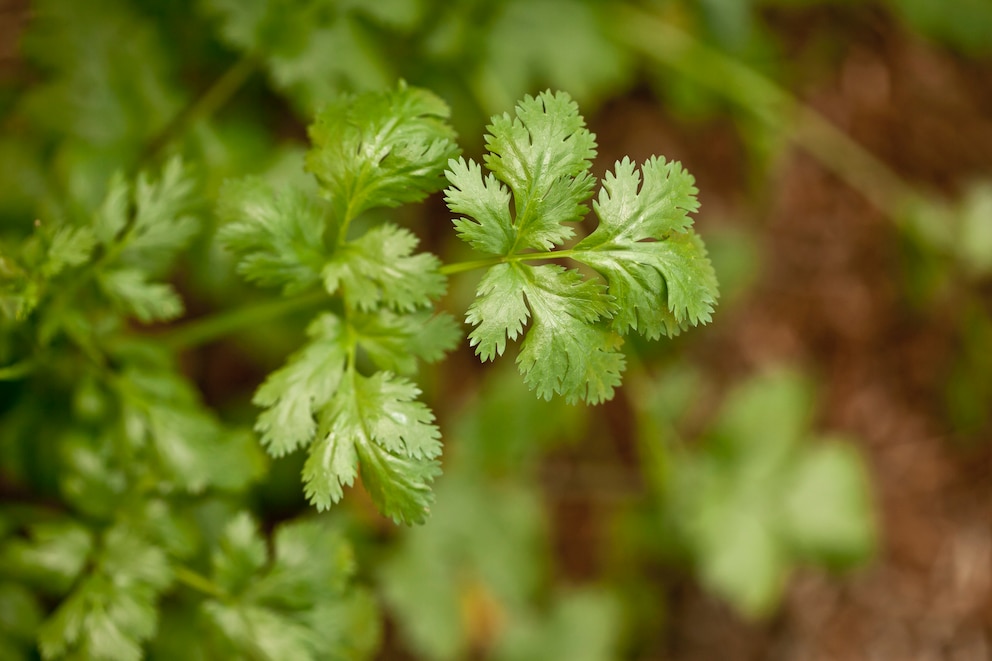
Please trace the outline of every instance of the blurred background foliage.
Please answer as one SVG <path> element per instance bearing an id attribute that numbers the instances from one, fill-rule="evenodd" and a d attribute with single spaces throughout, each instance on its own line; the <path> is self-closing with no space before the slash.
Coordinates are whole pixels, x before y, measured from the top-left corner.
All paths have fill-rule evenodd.
<path id="1" fill-rule="evenodd" d="M 391 88 L 399 78 L 435 91 L 449 103 L 464 150 L 477 157 L 486 122 L 524 95 L 550 87 L 573 95 L 600 138 L 600 173 L 623 155 L 679 158 L 697 178 L 703 204 L 698 223 L 720 276 L 722 299 L 712 326 L 669 343 L 631 343 L 629 372 L 617 400 L 591 409 L 535 400 L 512 370 L 478 365 L 465 346 L 420 378 L 445 436 L 444 474 L 429 524 L 402 530 L 380 518 L 358 490 L 328 515 L 309 519 L 299 487 L 300 456 L 266 462 L 244 449 L 256 486 L 164 508 L 153 500 L 134 507 L 93 556 L 94 532 L 65 515 L 67 509 L 96 517 L 116 503 L 128 467 L 108 465 L 95 420 L 111 395 L 67 373 L 24 379 L 16 360 L 23 348 L 10 332 L 0 342 L 0 659 L 56 658 L 66 650 L 59 631 L 104 624 L 54 622 L 52 606 L 81 580 L 90 606 L 114 600 L 106 581 L 121 575 L 147 591 L 146 609 L 168 583 L 156 539 L 173 557 L 199 559 L 210 579 L 233 593 L 251 576 L 275 577 L 237 603 L 194 600 L 195 576 L 157 602 L 158 627 L 137 621 L 131 634 L 156 658 L 304 658 L 314 630 L 335 658 L 434 659 L 992 659 L 992 493 L 989 486 L 992 362 L 992 2 L 797 0 L 384 0 L 6 0 L 0 7 L 0 311 L 11 318 L 23 302 L 8 292 L 21 275 L 3 251 L 32 235 L 36 219 L 81 219 L 99 212 L 115 172 L 135 173 L 177 153 L 194 166 L 199 231 L 172 274 L 191 319 L 253 302 L 259 294 L 241 283 L 213 239 L 212 203 L 223 180 L 250 173 L 279 184 L 301 180 L 306 127 L 318 107 L 344 93 Z M 301 341 L 301 321 L 289 316 L 168 355 L 144 355 L 160 382 L 121 385 L 173 403 L 204 398 L 214 417 L 189 413 L 190 433 L 226 434 L 223 448 L 244 447 L 251 391 Z M 397 213 L 432 251 L 452 262 L 461 255 L 442 205 L 435 201 Z M 444 307 L 463 311 L 475 282 L 454 278 Z M 123 659 L 136 652 L 93 637 L 91 654 Z M 293 598 L 276 604 L 263 586 L 292 576 Z M 166 366 L 174 361 L 198 389 L 171 381 Z M 335 587 L 319 594 L 306 581 Z"/>

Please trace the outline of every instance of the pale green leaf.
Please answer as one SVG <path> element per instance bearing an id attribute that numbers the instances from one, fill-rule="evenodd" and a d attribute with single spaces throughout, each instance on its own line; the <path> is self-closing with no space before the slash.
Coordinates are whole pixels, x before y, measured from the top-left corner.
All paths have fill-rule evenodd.
<path id="1" fill-rule="evenodd" d="M 484 158 L 486 167 L 513 191 L 514 215 L 511 221 L 509 209 L 499 217 L 504 225 L 511 224 L 515 235 L 513 248 L 529 247 L 538 250 L 548 250 L 574 235 L 572 228 L 564 224 L 581 220 L 588 210 L 584 203 L 591 194 L 595 181 L 588 171 L 596 151 L 595 138 L 586 128 L 577 106 L 567 94 L 544 92 L 535 98 L 528 96 L 516 106 L 516 118 L 506 114 L 494 117 L 486 139 L 487 153 Z"/>
<path id="2" fill-rule="evenodd" d="M 143 323 L 169 320 L 180 316 L 184 310 L 182 300 L 170 284 L 148 282 L 148 273 L 137 268 L 119 268 L 98 273 L 98 282 L 104 293 L 120 312 L 133 316 Z"/>
<path id="3" fill-rule="evenodd" d="M 865 559 L 874 548 L 876 533 L 868 480 L 861 458 L 851 444 L 836 442 L 822 442 L 801 457 L 795 466 L 785 503 L 786 516 L 785 531 L 794 547 L 805 556 L 833 564 L 849 564 Z"/>
<path id="4" fill-rule="evenodd" d="M 344 372 L 348 354 L 348 346 L 337 317 L 326 313 L 317 318 L 307 329 L 312 341 L 291 357 L 283 367 L 270 374 L 255 394 L 254 403 L 266 409 L 259 416 L 255 426 L 268 452 L 277 458 L 314 439 L 317 428 L 315 414 L 334 397 Z"/>
<path id="5" fill-rule="evenodd" d="M 491 360 L 504 353 L 507 339 L 514 340 L 524 332 L 524 325 L 531 315 L 524 298 L 524 289 L 526 282 L 521 269 L 509 264 L 500 264 L 489 269 L 479 283 L 475 300 L 470 306 L 466 314 L 466 321 L 475 327 L 469 335 L 470 344 L 476 348 L 476 354 L 484 361 Z"/>
<path id="6" fill-rule="evenodd" d="M 447 162 L 457 154 L 453 131 L 444 123 L 450 111 L 441 99 L 428 91 L 401 84 L 390 92 L 345 97 L 322 110 L 309 130 L 313 146 L 307 156 L 307 169 L 315 175 L 343 221 L 349 220 L 365 210 L 375 207 L 390 207 L 421 200 L 443 186 L 442 173 Z"/>
<path id="7" fill-rule="evenodd" d="M 47 257 L 42 269 L 42 274 L 49 278 L 56 276 L 67 268 L 78 266 L 88 261 L 96 245 L 96 240 L 92 231 L 86 227 L 59 227 L 52 236 L 49 244 Z"/>
<path id="8" fill-rule="evenodd" d="M 157 599 L 171 580 L 171 572 L 165 552 L 119 525 L 105 534 L 92 572 L 79 582 L 71 594 L 42 625 L 39 634 L 39 646 L 44 659 L 55 659 L 70 653 L 82 658 L 105 659 L 112 661 L 138 661 L 142 656 L 142 644 L 154 634 L 157 623 Z"/>
<path id="9" fill-rule="evenodd" d="M 461 330 L 452 316 L 446 313 L 434 314 L 426 310 L 402 315 L 386 310 L 380 310 L 367 314 L 352 314 L 350 324 L 359 346 L 369 357 L 378 369 L 410 375 L 416 372 L 418 358 L 427 362 L 437 361 L 454 348 L 461 336 Z"/>
<path id="10" fill-rule="evenodd" d="M 411 383 L 385 372 L 378 372 L 370 377 L 355 376 L 349 381 L 343 381 L 337 393 L 321 414 L 321 436 L 313 443 L 303 471 L 306 495 L 319 510 L 326 509 L 343 497 L 343 486 L 352 484 L 360 468 L 365 487 L 380 510 L 398 522 L 417 523 L 426 519 L 432 499 L 430 484 L 439 471 L 435 457 L 440 454 L 439 430 L 433 424 L 433 415 L 426 406 L 415 400 L 420 391 Z"/>
<path id="11" fill-rule="evenodd" d="M 289 188 L 276 193 L 259 179 L 248 178 L 227 183 L 221 191 L 218 203 L 218 215 L 225 223 L 219 234 L 220 241 L 238 257 L 238 272 L 248 280 L 264 286 L 281 286 L 285 294 L 300 291 L 318 282 L 326 257 L 324 240 L 328 211 L 324 203 L 295 188 Z"/>
<path id="12" fill-rule="evenodd" d="M 529 386 L 546 400 L 556 393 L 571 401 L 582 399 L 594 403 L 608 399 L 619 382 L 625 359 L 619 351 L 620 340 L 601 323 L 610 317 L 613 307 L 612 299 L 600 284 L 583 278 L 577 271 L 568 271 L 557 265 L 530 266 L 514 263 L 497 265 L 488 271 L 480 284 L 476 300 L 469 309 L 466 318 L 475 327 L 469 337 L 479 356 L 485 361 L 503 353 L 507 338 L 512 340 L 522 333 L 523 325 L 532 318 L 517 361 L 519 368 Z"/>
<path id="13" fill-rule="evenodd" d="M 481 167 L 473 161 L 460 158 L 449 161 L 445 175 L 451 185 L 445 191 L 445 201 L 451 212 L 468 215 L 453 220 L 457 235 L 478 251 L 494 255 L 506 255 L 512 252 L 516 235 L 510 215 L 511 192 L 490 173 L 484 179 Z"/>
<path id="14" fill-rule="evenodd" d="M 371 229 L 358 239 L 346 243 L 337 249 L 322 271 L 325 287 L 330 295 L 342 289 L 349 308 L 367 311 L 384 304 L 395 310 L 409 311 L 425 306 L 445 292 L 446 278 L 439 273 L 440 261 L 429 253 L 412 254 L 418 240 L 411 232 L 388 223 Z"/>
<path id="15" fill-rule="evenodd" d="M 93 545 L 93 535 L 86 527 L 70 520 L 35 524 L 28 529 L 28 539 L 10 538 L 0 548 L 0 575 L 28 582 L 48 591 L 61 592 L 69 588 L 83 569 Z"/>

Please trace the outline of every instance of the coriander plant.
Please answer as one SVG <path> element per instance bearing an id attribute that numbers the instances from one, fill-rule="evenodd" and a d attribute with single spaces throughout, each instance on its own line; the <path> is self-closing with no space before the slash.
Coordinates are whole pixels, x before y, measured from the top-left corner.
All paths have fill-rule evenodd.
<path id="1" fill-rule="evenodd" d="M 623 342 L 631 331 L 653 340 L 709 320 L 718 293 L 714 272 L 689 215 L 698 207 L 693 179 L 680 165 L 655 156 L 639 166 L 624 158 L 598 184 L 591 171 L 596 142 L 568 94 L 544 92 L 491 119 L 482 164 L 461 157 L 443 100 L 426 90 L 401 84 L 391 90 L 342 97 L 316 113 L 304 165 L 316 186 L 274 185 L 257 176 L 226 181 L 216 197 L 217 239 L 247 282 L 273 289 L 267 314 L 308 313 L 305 343 L 255 391 L 255 436 L 207 406 L 178 363 L 175 349 L 232 331 L 245 316 L 236 308 L 162 332 L 146 332 L 142 326 L 181 318 L 184 300 L 166 275 L 199 231 L 207 206 L 195 170 L 174 157 L 158 173 L 115 174 L 91 213 L 55 208 L 0 246 L 0 349 L 4 423 L 3 466 L 15 504 L 0 513 L 0 605 L 23 614 L 0 628 L 0 647 L 19 659 L 36 644 L 42 658 L 138 659 L 148 650 L 167 659 L 189 649 L 196 658 L 367 658 L 379 642 L 376 602 L 355 580 L 354 551 L 339 527 L 319 519 L 290 520 L 276 527 L 269 546 L 248 506 L 249 487 L 265 475 L 273 459 L 305 448 L 303 491 L 318 511 L 332 507 L 358 479 L 379 511 L 400 524 L 427 521 L 442 453 L 441 432 L 416 380 L 419 364 L 439 361 L 460 342 L 461 324 L 438 306 L 451 276 L 482 269 L 474 301 L 465 310 L 469 342 L 482 362 L 497 360 L 517 343 L 515 364 L 536 397 L 594 404 L 612 398 L 625 366 Z M 467 261 L 446 262 L 417 248 L 418 237 L 389 216 L 389 209 L 422 201 L 447 185 L 444 193 L 456 235 L 479 255 Z"/>
<path id="2" fill-rule="evenodd" d="M 307 496 L 318 509 L 327 509 L 358 476 L 381 511 L 398 522 L 423 523 L 432 499 L 430 484 L 439 473 L 440 433 L 412 378 L 419 361 L 437 361 L 458 342 L 459 326 L 451 314 L 434 312 L 434 302 L 445 292 L 447 275 L 478 268 L 486 269 L 465 318 L 472 327 L 468 339 L 483 362 L 503 355 L 509 342 L 522 337 L 516 362 L 525 381 L 539 397 L 598 403 L 611 397 L 624 369 L 623 338 L 631 330 L 653 340 L 708 320 L 717 295 L 715 276 L 701 241 L 692 231 L 689 213 L 697 209 L 693 179 L 679 164 L 653 157 L 639 168 L 625 158 L 607 175 L 593 207 L 599 223 L 581 240 L 563 249 L 586 215 L 596 182 L 590 171 L 596 141 L 568 94 L 546 92 L 519 102 L 514 113 L 493 117 L 486 140 L 485 166 L 458 157 L 444 102 L 430 92 L 401 84 L 396 90 L 347 98 L 322 110 L 310 130 L 312 144 L 305 165 L 318 181 L 318 196 L 291 189 L 273 191 L 255 179 L 227 184 L 219 202 L 222 242 L 239 257 L 239 272 L 256 283 L 281 287 L 283 294 L 325 298 L 326 306 L 308 327 L 309 342 L 259 388 L 254 401 L 264 409 L 255 426 L 267 451 L 275 457 L 305 446 L 309 455 L 302 474 Z M 457 235 L 485 258 L 446 265 L 429 253 L 414 253 L 418 241 L 411 232 L 387 221 L 360 226 L 354 222 L 362 212 L 418 201 L 442 186 L 447 178 L 445 197 Z M 544 261 L 568 259 L 592 267 L 596 275 Z"/>

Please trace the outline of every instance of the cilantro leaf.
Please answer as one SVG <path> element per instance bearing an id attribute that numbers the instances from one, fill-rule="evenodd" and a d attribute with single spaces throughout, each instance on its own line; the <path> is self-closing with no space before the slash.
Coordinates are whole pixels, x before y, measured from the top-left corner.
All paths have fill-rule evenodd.
<path id="1" fill-rule="evenodd" d="M 68 590 L 81 573 L 93 546 L 93 535 L 87 528 L 73 521 L 53 521 L 34 524 L 28 528 L 28 539 L 13 538 L 6 541 L 0 549 L 0 575 L 39 585 L 48 590 L 59 593 Z"/>
<path id="2" fill-rule="evenodd" d="M 584 202 L 590 197 L 595 180 L 588 171 L 596 151 L 595 137 L 586 128 L 577 106 L 567 94 L 545 92 L 535 97 L 528 96 L 516 106 L 516 117 L 505 114 L 493 117 L 486 140 L 488 151 L 483 160 L 492 174 L 483 181 L 480 168 L 472 162 L 450 160 L 446 176 L 452 185 L 446 192 L 452 211 L 473 214 L 475 222 L 464 217 L 454 223 L 459 234 L 476 248 L 492 254 L 507 255 L 522 247 L 546 251 L 573 236 L 573 229 L 563 223 L 579 221 L 589 211 Z M 498 181 L 508 186 L 513 196 L 513 216 L 506 203 L 507 191 Z"/>
<path id="3" fill-rule="evenodd" d="M 701 241 L 689 229 L 692 221 L 688 214 L 698 209 L 694 179 L 676 162 L 666 162 L 663 158 L 653 157 L 642 166 L 643 180 L 632 162 L 626 158 L 616 164 L 615 170 L 605 177 L 602 190 L 594 208 L 600 219 L 599 227 L 575 246 L 573 257 L 594 268 L 606 278 L 618 304 L 613 326 L 621 334 L 632 328 L 649 339 L 676 334 L 688 325 L 708 322 L 717 296 L 716 277 Z"/>
<path id="4" fill-rule="evenodd" d="M 306 156 L 306 168 L 315 175 L 338 214 L 338 219 L 346 223 L 363 211 L 375 207 L 394 207 L 405 203 L 419 201 L 442 187 L 444 165 L 459 152 L 452 129 L 444 121 L 449 115 L 448 107 L 441 99 L 430 92 L 401 83 L 394 91 L 345 97 L 321 110 L 309 130 L 313 146 Z"/>
<path id="5" fill-rule="evenodd" d="M 349 349 L 340 320 L 332 314 L 324 314 L 315 319 L 306 330 L 312 341 L 290 358 L 286 365 L 269 375 L 255 395 L 253 403 L 266 409 L 259 415 L 255 428 L 260 434 L 267 451 L 274 456 L 281 456 L 313 440 L 317 430 L 315 413 L 328 404 L 336 393 L 343 376 Z"/>
<path id="6" fill-rule="evenodd" d="M 45 262 L 42 267 L 42 274 L 46 277 L 51 278 L 59 274 L 65 269 L 81 265 L 89 260 L 96 244 L 96 240 L 91 229 L 87 227 L 69 227 L 63 226 L 56 230 L 50 241 Z"/>
<path id="7" fill-rule="evenodd" d="M 623 354 L 619 351 L 620 339 L 599 322 L 609 317 L 614 303 L 599 283 L 583 279 L 577 270 L 567 271 L 558 265 L 545 265 L 536 267 L 522 266 L 528 280 L 525 296 L 533 316 L 533 322 L 521 347 L 517 362 L 526 383 L 542 398 L 549 399 L 555 394 L 563 395 L 569 403 L 582 399 L 591 403 L 598 403 L 611 398 L 625 364 Z"/>
<path id="8" fill-rule="evenodd" d="M 71 654 L 77 658 L 96 658 L 114 661 L 137 661 L 142 658 L 141 644 L 154 634 L 157 624 L 157 599 L 171 581 L 172 573 L 165 552 L 122 526 L 117 526 L 107 531 L 94 561 L 95 570 L 81 580 L 71 594 L 41 626 L 38 639 L 43 659 L 53 659 Z"/>
<path id="9" fill-rule="evenodd" d="M 461 336 L 461 330 L 453 317 L 446 313 L 433 315 L 427 310 L 401 315 L 385 309 L 367 314 L 353 314 L 348 322 L 357 337 L 358 346 L 367 353 L 378 369 L 410 375 L 416 372 L 418 358 L 427 362 L 436 362 L 456 345 Z"/>
<path id="10" fill-rule="evenodd" d="M 122 406 L 123 426 L 128 442 L 135 447 L 148 447 L 156 461 L 172 483 L 191 492 L 199 492 L 209 487 L 238 490 L 259 476 L 264 468 L 264 456 L 246 433 L 227 428 L 200 402 L 199 395 L 188 381 L 169 368 L 166 359 L 147 347 L 129 347 L 117 354 L 127 364 L 116 384 Z M 143 357 L 139 351 L 147 351 Z"/>
<path id="11" fill-rule="evenodd" d="M 194 182 L 181 161 L 178 157 L 167 162 L 157 181 L 144 172 L 139 174 L 132 192 L 134 213 L 125 229 L 126 234 L 120 239 L 121 245 L 118 259 L 120 263 L 138 268 L 152 276 L 161 274 L 170 264 L 175 253 L 187 244 L 197 231 L 199 226 L 197 221 L 189 212 L 193 202 Z M 116 201 L 120 195 L 119 191 L 111 190 L 108 195 Z M 116 214 L 117 210 L 112 201 L 111 206 Z M 98 220 L 97 223 L 114 224 Z"/>
<path id="12" fill-rule="evenodd" d="M 226 183 L 218 200 L 218 215 L 226 224 L 219 233 L 219 238 L 225 246 L 239 257 L 237 271 L 248 280 L 264 286 L 282 286 L 284 293 L 299 292 L 319 281 L 321 270 L 327 258 L 324 248 L 325 219 L 327 212 L 323 203 L 301 191 L 291 188 L 276 193 L 258 178 L 247 178 Z"/>
<path id="13" fill-rule="evenodd" d="M 477 297 L 467 312 L 466 319 L 477 327 L 469 335 L 470 342 L 484 361 L 503 353 L 507 339 L 513 340 L 522 333 L 523 324 L 533 318 L 517 360 L 518 366 L 526 381 L 542 398 L 549 399 L 554 394 L 564 395 L 569 401 L 601 402 L 611 396 L 625 361 L 619 350 L 619 339 L 600 322 L 610 318 L 614 302 L 600 283 L 584 279 L 579 272 L 554 265 L 530 266 L 518 263 L 496 265 L 488 270 L 479 286 Z"/>
<path id="14" fill-rule="evenodd" d="M 411 383 L 386 372 L 378 372 L 369 378 L 355 374 L 352 379 L 342 381 L 334 398 L 321 413 L 320 435 L 311 448 L 303 472 L 307 496 L 320 511 L 341 500 L 344 485 L 352 485 L 360 469 L 366 489 L 380 510 L 398 522 L 417 523 L 425 520 L 433 497 L 429 484 L 439 472 L 438 463 L 434 460 L 440 453 L 439 431 L 433 423 L 433 415 L 425 405 L 415 399 L 421 391 Z"/>
<path id="15" fill-rule="evenodd" d="M 173 319 L 181 315 L 184 309 L 182 300 L 171 285 L 163 283 L 152 283 L 147 281 L 148 273 L 135 268 L 122 268 L 103 271 L 96 276 L 101 289 L 114 305 L 124 314 L 132 315 L 144 323 Z"/>
<path id="16" fill-rule="evenodd" d="M 452 212 L 469 215 L 452 220 L 458 236 L 478 251 L 495 255 L 509 254 L 513 250 L 515 235 L 513 224 L 509 216 L 510 191 L 490 173 L 484 179 L 480 164 L 460 158 L 450 161 L 445 175 L 452 185 L 445 190 L 445 201 Z"/>
<path id="17" fill-rule="evenodd" d="M 760 375 L 734 389 L 726 399 L 714 425 L 697 451 L 678 457 L 666 506 L 695 559 L 704 584 L 749 616 L 767 615 L 779 600 L 792 567 L 809 561 L 836 567 L 849 566 L 867 558 L 876 542 L 870 495 L 862 461 L 851 444 L 815 437 L 811 430 L 811 385 L 797 373 L 782 371 Z"/>
<path id="18" fill-rule="evenodd" d="M 356 658 L 349 651 L 368 652 L 374 638 L 367 635 L 368 629 L 378 632 L 378 623 L 362 592 L 350 585 L 355 569 L 354 553 L 340 531 L 327 525 L 325 520 L 302 520 L 280 525 L 274 533 L 271 556 L 255 523 L 247 513 L 240 513 L 229 522 L 211 559 L 214 581 L 228 593 L 226 599 L 211 599 L 203 604 L 203 613 L 230 657 L 247 657 L 274 660 L 288 658 L 307 660 Z M 353 626 L 341 627 L 339 622 L 347 622 Z"/>
<path id="19" fill-rule="evenodd" d="M 600 402 L 611 397 L 623 371 L 622 336 L 632 329 L 651 339 L 676 334 L 688 326 L 709 321 L 717 295 L 717 280 L 702 243 L 691 231 L 690 213 L 698 209 L 694 179 L 677 163 L 653 156 L 638 170 L 629 158 L 622 159 L 605 179 L 599 198 L 593 205 L 600 221 L 596 229 L 570 249 L 553 251 L 573 234 L 567 223 L 582 220 L 594 182 L 589 170 L 596 144 L 572 100 L 566 94 L 546 92 L 520 102 L 514 119 L 508 114 L 492 118 L 484 161 L 491 174 L 472 161 L 450 160 L 446 176 L 451 184 L 445 192 L 449 209 L 460 216 L 452 221 L 459 237 L 477 250 L 499 258 L 483 277 L 465 319 L 474 327 L 468 338 L 484 362 L 504 353 L 507 341 L 525 335 L 516 363 L 526 382 L 544 399 L 558 393 L 570 401 Z M 599 272 L 607 286 L 557 266 L 527 267 L 525 260 L 553 259 L 556 255 L 582 263 Z"/>
<path id="20" fill-rule="evenodd" d="M 446 278 L 438 272 L 441 263 L 435 256 L 428 253 L 411 254 L 418 241 L 415 235 L 404 229 L 388 223 L 370 229 L 358 239 L 347 242 L 338 248 L 322 270 L 325 287 L 330 295 L 342 288 L 349 308 L 368 311 L 382 304 L 397 310 L 410 310 L 428 305 L 431 300 L 442 295 L 446 287 Z"/>

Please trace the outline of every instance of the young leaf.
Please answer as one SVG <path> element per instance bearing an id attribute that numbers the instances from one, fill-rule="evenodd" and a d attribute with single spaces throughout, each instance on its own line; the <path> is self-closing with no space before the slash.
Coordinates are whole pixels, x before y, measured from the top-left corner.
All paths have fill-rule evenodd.
<path id="1" fill-rule="evenodd" d="M 171 262 L 175 252 L 185 246 L 198 230 L 198 221 L 188 213 L 193 201 L 194 183 L 179 157 L 170 160 L 163 169 L 157 182 L 143 171 L 138 177 L 133 192 L 134 214 L 125 230 L 126 234 L 121 238 L 120 263 L 138 268 L 152 276 L 161 275 Z M 111 190 L 108 196 L 114 199 L 119 195 L 119 191 Z"/>
<path id="2" fill-rule="evenodd" d="M 461 336 L 460 327 L 453 317 L 446 313 L 433 315 L 428 311 L 400 315 L 387 310 L 379 310 L 370 314 L 351 314 L 350 325 L 356 335 L 359 347 L 365 351 L 378 369 L 409 375 L 416 373 L 418 359 L 434 363 L 455 347 Z"/>
<path id="3" fill-rule="evenodd" d="M 103 292 L 121 313 L 133 316 L 143 323 L 173 319 L 181 315 L 183 311 L 183 303 L 177 292 L 169 284 L 148 282 L 148 273 L 135 268 L 121 268 L 113 270 L 107 270 L 98 274 L 98 282 Z"/>
<path id="4" fill-rule="evenodd" d="M 107 659 L 111 661 L 137 661 L 142 658 L 141 644 L 154 634 L 157 622 L 157 599 L 171 581 L 172 575 L 165 552 L 121 526 L 111 528 L 104 536 L 101 548 L 97 555 L 93 572 L 81 580 L 71 594 L 42 626 L 39 632 L 39 645 L 43 659 L 54 659 L 70 654 L 77 658 Z"/>
<path id="5" fill-rule="evenodd" d="M 417 238 L 409 231 L 387 223 L 369 230 L 360 238 L 340 246 L 324 267 L 322 273 L 326 290 L 331 294 L 342 288 L 348 308 L 369 311 L 380 305 L 385 305 L 395 310 L 411 311 L 427 305 L 445 292 L 446 278 L 437 271 L 441 264 L 436 257 L 428 253 L 411 254 L 417 243 Z"/>
<path id="6" fill-rule="evenodd" d="M 518 366 L 526 381 L 542 398 L 549 399 L 554 394 L 563 395 L 570 403 L 582 399 L 594 403 L 609 399 L 619 383 L 625 360 L 619 350 L 620 341 L 601 323 L 612 315 L 613 301 L 601 284 L 581 278 L 581 274 L 556 265 L 531 266 L 514 263 L 497 265 L 488 271 L 479 285 L 478 296 L 467 312 L 466 319 L 477 327 L 469 334 L 470 342 L 484 361 L 503 353 L 507 339 L 513 340 L 521 333 L 524 323 L 532 316 L 533 320 L 517 360 Z"/>
<path id="7" fill-rule="evenodd" d="M 281 456 L 313 440 L 317 429 L 315 413 L 328 404 L 335 395 L 343 376 L 349 351 L 349 347 L 339 319 L 331 314 L 324 314 L 315 319 L 306 330 L 312 340 L 288 361 L 286 365 L 271 374 L 256 392 L 253 403 L 266 409 L 259 415 L 255 428 L 261 435 L 262 442 L 271 456 Z"/>
<path id="8" fill-rule="evenodd" d="M 264 469 L 264 456 L 246 434 L 225 428 L 199 401 L 199 396 L 187 381 L 165 367 L 151 363 L 143 364 L 132 356 L 118 383 L 118 394 L 123 405 L 123 420 L 128 442 L 137 447 L 149 444 L 157 461 L 172 483 L 191 492 L 199 492 L 208 487 L 239 490 L 258 477 Z"/>
<path id="9" fill-rule="evenodd" d="M 653 340 L 662 334 L 673 335 L 690 325 L 709 321 L 717 295 L 716 277 L 701 241 L 690 230 L 689 213 L 698 209 L 693 179 L 677 164 L 653 157 L 642 166 L 644 181 L 629 158 L 618 162 L 614 173 L 608 174 L 595 209 L 600 218 L 599 227 L 569 251 L 549 252 L 573 233 L 565 223 L 582 220 L 594 181 L 588 171 L 596 144 L 569 96 L 547 92 L 519 103 L 515 119 L 506 114 L 493 118 L 484 161 L 491 173 L 485 177 L 479 165 L 460 159 L 449 162 L 446 201 L 451 211 L 464 215 L 452 221 L 459 237 L 481 252 L 504 258 L 484 274 L 465 319 L 475 327 L 468 337 L 483 361 L 503 354 L 507 340 L 517 339 L 531 319 L 517 362 L 524 379 L 542 398 L 560 394 L 570 401 L 600 402 L 611 397 L 625 363 L 619 347 L 630 328 Z M 607 287 L 556 266 L 525 267 L 521 260 L 554 258 L 557 254 L 592 267 L 606 279 Z"/>
<path id="10" fill-rule="evenodd" d="M 314 442 L 304 468 L 305 491 L 312 502 L 320 511 L 341 500 L 344 485 L 352 485 L 360 469 L 366 489 L 380 510 L 398 522 L 419 523 L 426 519 L 433 496 L 429 485 L 440 471 L 435 459 L 440 453 L 439 431 L 433 423 L 433 415 L 427 407 L 415 399 L 420 390 L 409 382 L 385 372 L 378 372 L 370 377 L 355 376 L 341 382 L 337 393 L 320 415 L 321 436 Z"/>
<path id="11" fill-rule="evenodd" d="M 446 175 L 451 185 L 446 194 L 452 211 L 469 214 L 475 219 L 461 218 L 454 222 L 459 235 L 479 250 L 503 256 L 524 248 L 548 250 L 572 237 L 573 229 L 563 223 L 579 221 L 588 211 L 585 202 L 591 194 L 595 181 L 588 171 L 595 153 L 595 137 L 587 129 L 575 103 L 566 94 L 545 92 L 535 98 L 528 96 L 517 106 L 515 119 L 506 114 L 493 118 L 486 141 L 488 151 L 483 160 L 492 174 L 483 180 L 481 169 L 474 162 L 450 161 Z M 509 187 L 513 197 L 513 214 L 506 203 L 508 192 L 497 180 Z"/>
<path id="12" fill-rule="evenodd" d="M 613 325 L 616 332 L 625 333 L 631 328 L 649 339 L 676 334 L 687 325 L 708 322 L 717 294 L 715 275 L 702 244 L 688 229 L 692 222 L 688 214 L 699 208 L 693 178 L 676 162 L 667 162 L 662 158 L 652 157 L 642 166 L 643 182 L 633 163 L 626 158 L 616 164 L 615 171 L 606 175 L 599 198 L 593 206 L 601 221 L 595 231 L 575 246 L 573 257 L 595 269 L 605 277 L 618 303 Z"/>
<path id="13" fill-rule="evenodd" d="M 431 92 L 401 84 L 394 90 L 384 93 L 345 97 L 318 113 L 315 123 L 309 129 L 313 146 L 307 155 L 307 169 L 315 175 L 338 214 L 338 220 L 348 222 L 363 211 L 375 207 L 392 207 L 421 200 L 444 185 L 441 174 L 447 162 L 458 153 L 453 132 L 445 122 L 449 112 L 445 103 Z"/>
<path id="14" fill-rule="evenodd" d="M 350 585 L 355 569 L 354 553 L 340 532 L 319 519 L 293 522 L 279 526 L 274 533 L 271 558 L 255 523 L 247 513 L 241 513 L 229 522 L 212 559 L 214 581 L 229 594 L 227 599 L 209 599 L 203 606 L 208 621 L 231 651 L 230 656 L 277 660 L 287 658 L 306 660 L 364 658 L 377 639 L 378 622 L 363 593 Z"/>
<path id="15" fill-rule="evenodd" d="M 220 194 L 217 213 L 226 224 L 219 232 L 220 241 L 239 258 L 237 269 L 246 279 L 264 286 L 282 286 L 285 294 L 303 290 L 319 281 L 321 270 L 327 258 L 324 245 L 325 220 L 328 214 L 325 203 L 291 187 L 277 194 L 260 180 L 253 177 L 226 183 Z"/>

